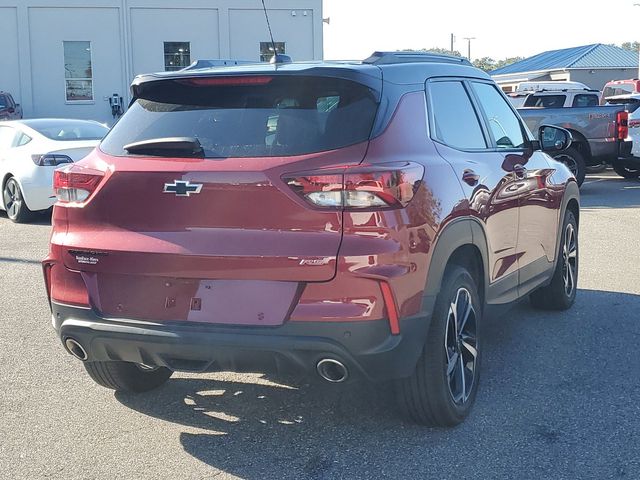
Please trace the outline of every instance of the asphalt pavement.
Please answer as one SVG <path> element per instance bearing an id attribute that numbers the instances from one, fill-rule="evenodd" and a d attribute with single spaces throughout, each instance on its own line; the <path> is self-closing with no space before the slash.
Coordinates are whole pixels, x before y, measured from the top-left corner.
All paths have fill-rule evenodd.
<path id="1" fill-rule="evenodd" d="M 15 479 L 63 478 L 68 479 L 203 479 L 207 478 L 279 479 L 378 478 L 455 479 L 578 479 L 640 478 L 640 267 L 640 181 L 628 181 L 607 173 L 589 176 L 582 190 L 579 293 L 573 310 L 561 313 L 535 311 L 525 302 L 500 317 L 485 319 L 482 376 L 477 402 L 467 422 L 454 429 L 431 429 L 413 425 L 397 416 L 390 386 L 359 384 L 337 386 L 258 375 L 224 373 L 200 375 L 176 374 L 163 388 L 141 395 L 116 394 L 92 383 L 79 362 L 64 352 L 52 329 L 39 262 L 46 255 L 50 225 L 43 215 L 36 224 L 15 225 L 0 213 L 0 478 Z"/>

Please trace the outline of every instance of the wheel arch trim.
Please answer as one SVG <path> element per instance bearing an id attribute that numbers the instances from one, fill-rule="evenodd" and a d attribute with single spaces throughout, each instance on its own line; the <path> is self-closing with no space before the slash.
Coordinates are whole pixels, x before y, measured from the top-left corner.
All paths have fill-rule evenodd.
<path id="1" fill-rule="evenodd" d="M 488 250 L 488 245 L 485 233 L 478 220 L 471 217 L 462 217 L 452 221 L 443 228 L 437 235 L 429 266 L 424 294 L 424 298 L 431 301 L 431 305 L 422 305 L 432 311 L 435 299 L 439 292 L 446 267 L 456 251 L 460 248 L 466 246 L 474 246 L 479 250 L 483 269 L 485 295 L 489 285 Z"/>

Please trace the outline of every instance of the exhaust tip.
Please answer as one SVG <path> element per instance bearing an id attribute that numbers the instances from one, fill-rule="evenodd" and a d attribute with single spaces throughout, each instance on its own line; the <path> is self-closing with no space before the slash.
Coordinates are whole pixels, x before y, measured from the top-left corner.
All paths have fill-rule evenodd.
<path id="1" fill-rule="evenodd" d="M 78 341 L 72 338 L 67 338 L 64 343 L 65 347 L 66 347 L 67 351 L 75 357 L 82 361 L 85 361 L 89 358 L 85 350 Z"/>
<path id="2" fill-rule="evenodd" d="M 316 369 L 320 377 L 329 382 L 334 383 L 340 383 L 345 381 L 348 377 L 348 371 L 345 365 L 336 359 L 327 358 L 319 361 L 316 366 Z"/>

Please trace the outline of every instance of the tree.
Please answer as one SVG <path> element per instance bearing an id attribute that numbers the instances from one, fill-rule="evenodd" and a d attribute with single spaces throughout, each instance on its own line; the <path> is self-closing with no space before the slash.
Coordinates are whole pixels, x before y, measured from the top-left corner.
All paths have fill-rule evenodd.
<path id="1" fill-rule="evenodd" d="M 496 62 L 493 58 L 489 57 L 482 57 L 484 58 L 480 58 L 476 59 L 472 62 L 474 66 L 481 69 L 486 72 L 490 71 L 496 68 Z"/>
<path id="2" fill-rule="evenodd" d="M 637 52 L 640 50 L 640 42 L 635 41 L 633 42 L 626 42 L 622 43 L 621 47 L 624 49 L 632 51 Z"/>
<path id="3" fill-rule="evenodd" d="M 496 60 L 490 57 L 485 57 L 476 59 L 472 62 L 474 66 L 481 69 L 486 72 L 488 72 L 511 64 L 524 59 L 524 57 L 516 56 L 518 57 L 511 57 L 500 60 Z M 455 50 L 452 52 L 448 49 L 437 47 L 433 47 L 431 48 L 425 48 L 416 50 L 414 49 L 406 49 L 401 51 L 418 52 L 426 52 L 440 54 L 453 55 L 459 57 L 463 56 L 459 51 Z"/>

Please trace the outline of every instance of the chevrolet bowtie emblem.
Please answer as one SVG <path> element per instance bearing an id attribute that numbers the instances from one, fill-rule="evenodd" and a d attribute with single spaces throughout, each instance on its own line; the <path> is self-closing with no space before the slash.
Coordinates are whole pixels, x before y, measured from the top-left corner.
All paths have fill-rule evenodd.
<path id="1" fill-rule="evenodd" d="M 192 194 L 196 194 L 200 193 L 203 185 L 201 184 L 193 184 L 187 181 L 174 180 L 174 183 L 165 183 L 164 186 L 163 193 L 173 193 L 177 196 L 189 196 Z"/>

